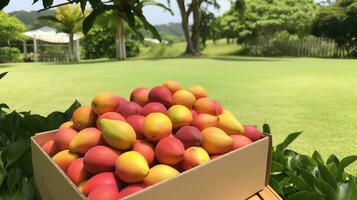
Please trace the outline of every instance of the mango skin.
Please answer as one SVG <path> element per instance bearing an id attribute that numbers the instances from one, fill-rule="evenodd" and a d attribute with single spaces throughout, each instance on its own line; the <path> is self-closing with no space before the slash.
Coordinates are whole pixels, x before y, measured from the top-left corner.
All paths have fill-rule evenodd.
<path id="1" fill-rule="evenodd" d="M 133 151 L 135 151 L 143 155 L 146 160 L 150 166 L 153 162 L 155 157 L 155 153 L 154 146 L 150 143 L 144 140 L 136 140 L 135 145 L 134 143 Z"/>
<path id="2" fill-rule="evenodd" d="M 96 128 L 88 128 L 81 130 L 72 140 L 70 143 L 69 148 L 71 151 L 72 152 L 78 153 L 80 154 L 84 154 L 90 149 L 95 146 L 104 144 L 105 143 L 103 138 L 102 135 L 101 131 Z"/>
<path id="3" fill-rule="evenodd" d="M 222 108 L 218 102 L 217 101 L 206 98 L 201 98 L 197 100 L 194 105 L 194 109 L 199 113 L 204 113 L 212 115 L 218 115 L 222 113 Z"/>
<path id="4" fill-rule="evenodd" d="M 176 92 L 175 92 L 172 97 L 173 104 L 186 106 L 187 108 L 191 109 L 195 103 L 196 102 L 196 98 L 192 93 L 187 90 L 180 90 Z"/>
<path id="5" fill-rule="evenodd" d="M 72 116 L 72 120 L 74 124 L 73 127 L 78 131 L 79 131 L 85 128 L 93 127 L 95 124 L 97 117 L 95 113 L 93 112 L 91 107 L 87 106 L 81 106 L 75 110 Z"/>
<path id="6" fill-rule="evenodd" d="M 74 124 L 73 121 L 68 121 L 60 125 L 61 126 L 57 129 L 68 128 L 74 128 Z"/>
<path id="7" fill-rule="evenodd" d="M 140 105 L 140 106 L 144 106 L 148 101 L 148 95 L 150 90 L 148 88 L 144 87 L 140 87 L 135 89 L 131 92 L 130 99 L 130 101 L 132 101 Z"/>
<path id="8" fill-rule="evenodd" d="M 233 148 L 233 139 L 227 135 L 224 131 L 218 128 L 214 127 L 210 127 L 205 129 L 201 132 L 202 134 L 202 147 L 210 154 L 223 154 L 232 150 Z"/>
<path id="9" fill-rule="evenodd" d="M 170 118 L 165 115 L 161 113 L 152 113 L 145 117 L 143 131 L 145 137 L 150 141 L 156 142 L 170 135 L 172 131 L 172 124 Z"/>
<path id="10" fill-rule="evenodd" d="M 135 183 L 140 182 L 148 175 L 149 171 L 149 167 L 147 162 L 144 157 L 139 153 L 135 151 L 128 151 L 119 156 L 117 160 L 116 161 L 115 172 L 118 177 L 123 181 L 127 183 Z"/>
<path id="11" fill-rule="evenodd" d="M 199 165 L 204 164 L 210 161 L 210 158 L 208 153 L 201 147 L 191 147 L 187 149 L 186 150 L 184 156 L 182 166 L 183 164 L 183 169 L 186 170 L 190 169 Z"/>
<path id="12" fill-rule="evenodd" d="M 213 160 L 217 159 L 223 155 L 224 154 L 218 154 L 214 155 L 212 155 L 211 154 L 210 159 Z"/>
<path id="13" fill-rule="evenodd" d="M 210 127 L 214 127 L 217 126 L 218 122 L 218 117 L 213 115 L 207 114 L 198 114 L 197 116 L 193 118 L 192 123 L 192 125 L 196 127 L 201 131 L 206 128 Z"/>
<path id="14" fill-rule="evenodd" d="M 186 149 L 193 146 L 200 146 L 202 139 L 202 135 L 200 131 L 196 127 L 192 126 L 185 126 L 181 128 L 176 132 L 175 137 L 179 139 L 183 144 L 185 148 Z"/>
<path id="15" fill-rule="evenodd" d="M 143 181 L 144 184 L 148 186 L 155 184 L 168 179 L 173 178 L 179 175 L 181 173 L 174 168 L 168 165 L 160 164 L 155 166 L 150 169 L 149 174 Z"/>
<path id="16" fill-rule="evenodd" d="M 119 100 L 118 102 L 117 96 L 110 92 L 102 92 L 98 94 L 93 98 L 91 105 L 94 113 L 99 114 L 99 115 L 108 112 L 112 112 L 116 110 L 119 105 Z"/>
<path id="17" fill-rule="evenodd" d="M 241 148 L 252 143 L 253 143 L 253 141 L 247 137 L 243 135 L 230 135 L 230 136 L 233 140 L 233 150 Z"/>
<path id="18" fill-rule="evenodd" d="M 66 172 L 71 163 L 79 157 L 79 155 L 75 153 L 73 153 L 68 150 L 64 150 L 59 152 L 52 157 L 53 162 L 54 162 L 65 172 Z"/>
<path id="19" fill-rule="evenodd" d="M 96 188 L 89 194 L 87 199 L 90 200 L 118 200 L 119 198 L 119 194 L 118 189 L 114 186 L 109 186 L 105 185 L 107 186 L 101 186 Z"/>
<path id="20" fill-rule="evenodd" d="M 69 166 L 67 170 L 67 175 L 76 186 L 80 185 L 80 184 L 88 178 L 89 178 L 90 174 L 84 169 L 83 160 L 83 158 L 79 158 L 75 160 L 69 165 Z"/>
<path id="21" fill-rule="evenodd" d="M 119 194 L 119 199 L 121 199 L 125 197 L 138 192 L 146 188 L 146 185 L 142 184 L 132 184 L 130 185 L 129 185 L 122 189 Z"/>
<path id="22" fill-rule="evenodd" d="M 126 119 L 127 123 L 131 125 L 134 130 L 136 134 L 136 138 L 138 139 L 142 139 L 145 138 L 143 134 L 143 129 L 145 117 L 140 115 L 133 115 L 131 116 L 130 116 Z"/>
<path id="23" fill-rule="evenodd" d="M 243 134 L 244 130 L 244 128 L 241 124 L 233 114 L 227 110 L 224 110 L 223 113 L 218 116 L 218 122 L 217 126 L 228 134 L 230 135 L 239 134 Z"/>
<path id="24" fill-rule="evenodd" d="M 134 102 L 128 101 L 124 102 L 122 102 L 119 106 L 116 111 L 117 112 L 122 115 L 122 116 L 126 118 L 132 115 L 137 115 L 141 113 L 142 107 L 138 104 Z"/>
<path id="25" fill-rule="evenodd" d="M 251 125 L 245 125 L 243 126 L 244 130 L 243 135 L 244 135 L 249 138 L 253 141 L 256 141 L 262 138 L 263 137 L 263 133 L 260 131 L 255 127 Z"/>
<path id="26" fill-rule="evenodd" d="M 182 88 L 181 84 L 173 80 L 166 80 L 163 84 L 163 86 L 167 87 L 173 95 L 176 91 L 177 91 L 181 89 Z"/>
<path id="27" fill-rule="evenodd" d="M 104 172 L 95 175 L 89 179 L 86 183 L 83 188 L 83 193 L 86 197 L 87 196 L 95 189 L 99 187 L 106 186 L 113 187 L 118 189 L 119 192 L 121 187 L 119 180 L 116 175 L 112 172 Z"/>
<path id="28" fill-rule="evenodd" d="M 109 119 L 116 120 L 125 121 L 125 118 L 121 115 L 119 113 L 113 112 L 106 112 L 99 116 L 96 122 L 96 124 L 97 128 L 101 130 L 100 124 L 100 120 L 104 118 Z"/>
<path id="29" fill-rule="evenodd" d="M 41 147 L 43 150 L 44 151 L 51 157 L 57 153 L 58 151 L 58 149 L 54 143 L 54 142 L 55 141 L 51 140 L 47 142 Z"/>
<path id="30" fill-rule="evenodd" d="M 174 129 L 176 129 L 181 128 L 181 127 L 190 125 L 192 121 L 192 114 L 190 110 L 186 107 L 181 105 L 175 105 L 169 108 L 171 109 L 168 110 L 168 114 L 172 123 Z"/>
<path id="31" fill-rule="evenodd" d="M 183 160 L 183 156 L 185 152 L 185 150 L 184 146 L 180 140 L 173 136 L 168 136 L 159 141 L 156 146 L 155 150 L 155 154 L 156 158 L 160 161 L 160 163 L 169 165 L 173 166 L 177 164 Z"/>
<path id="32" fill-rule="evenodd" d="M 53 141 L 54 139 L 54 144 L 57 148 L 57 149 L 61 151 L 62 150 L 68 149 L 72 140 L 74 139 L 78 132 L 71 128 L 61 128 L 63 129 L 59 129 L 57 133 L 54 136 Z"/>
<path id="33" fill-rule="evenodd" d="M 85 185 L 87 182 L 87 180 L 84 180 L 84 181 L 80 183 L 77 187 L 78 187 L 79 191 L 83 193 L 83 189 Z"/>
<path id="34" fill-rule="evenodd" d="M 157 86 L 153 88 L 152 88 L 149 93 L 148 100 L 149 98 L 149 102 L 157 102 L 161 103 L 166 107 L 168 108 L 169 107 L 172 105 L 172 95 L 170 90 L 164 86 Z"/>
<path id="35" fill-rule="evenodd" d="M 162 113 L 166 115 L 168 114 L 168 112 L 166 108 L 162 103 L 155 102 L 151 102 L 143 106 L 143 107 L 141 111 L 141 115 L 146 116 L 150 114 L 150 113 L 154 113 L 157 112 Z"/>
<path id="36" fill-rule="evenodd" d="M 189 87 L 187 90 L 191 92 L 196 98 L 197 99 L 204 98 L 208 96 L 207 92 L 202 86 L 196 85 L 192 85 L 194 86 Z"/>
<path id="37" fill-rule="evenodd" d="M 97 174 L 97 173 L 114 171 L 115 167 L 115 163 L 120 154 L 120 152 L 112 148 L 105 146 L 95 146 L 87 151 L 87 152 L 84 156 L 84 168 L 89 172 L 93 174 Z"/>
<path id="38" fill-rule="evenodd" d="M 134 130 L 127 122 L 114 120 L 105 119 L 101 119 L 100 123 L 102 130 L 102 135 L 104 139 L 108 145 L 115 148 L 119 150 L 126 150 L 132 147 L 135 142 L 136 138 L 136 134 Z"/>

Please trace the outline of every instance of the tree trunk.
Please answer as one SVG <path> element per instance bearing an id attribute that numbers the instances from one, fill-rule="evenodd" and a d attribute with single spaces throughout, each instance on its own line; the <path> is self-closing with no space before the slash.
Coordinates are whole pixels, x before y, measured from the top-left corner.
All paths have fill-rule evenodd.
<path id="1" fill-rule="evenodd" d="M 74 33 L 70 33 L 69 36 L 70 41 L 69 44 L 69 58 L 70 62 L 73 62 L 78 61 L 76 55 L 75 57 L 74 48 Z"/>
<path id="2" fill-rule="evenodd" d="M 126 55 L 125 40 L 124 23 L 120 16 L 117 16 L 116 34 L 116 59 L 120 60 L 124 60 L 128 57 Z"/>
<path id="3" fill-rule="evenodd" d="M 180 11 L 182 22 L 182 29 L 183 29 L 186 41 L 186 49 L 184 54 L 194 54 L 194 50 L 192 42 L 190 35 L 189 24 L 189 14 L 186 9 L 184 0 L 177 0 L 178 6 Z"/>
<path id="4" fill-rule="evenodd" d="M 195 55 L 197 55 L 201 54 L 200 43 L 200 33 L 201 15 L 201 0 L 192 0 L 192 9 L 193 17 L 192 36 L 192 40 L 194 52 Z"/>

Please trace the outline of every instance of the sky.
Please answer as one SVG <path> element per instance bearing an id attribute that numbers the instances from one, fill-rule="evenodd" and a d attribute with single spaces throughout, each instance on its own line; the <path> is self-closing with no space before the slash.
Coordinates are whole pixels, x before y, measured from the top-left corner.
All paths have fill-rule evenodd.
<path id="1" fill-rule="evenodd" d="M 144 13 L 147 17 L 150 22 L 156 25 L 159 24 L 166 24 L 172 22 L 180 22 L 180 15 L 176 2 L 177 1 L 171 0 L 171 5 L 172 9 L 174 12 L 174 16 L 173 16 L 169 13 L 157 7 L 149 6 L 144 9 Z M 32 5 L 33 0 L 11 0 L 9 4 L 5 9 L 6 12 L 10 12 L 14 11 L 23 10 L 29 11 L 34 10 L 38 10 L 42 8 L 43 8 L 41 0 L 39 0 L 36 4 Z M 220 4 L 221 8 L 219 10 L 213 9 L 209 9 L 212 11 L 216 14 L 219 15 L 229 9 L 230 5 L 230 1 L 228 0 L 218 0 Z M 54 4 L 65 2 L 64 0 L 54 0 Z M 165 0 L 160 0 L 160 1 L 165 3 L 167 1 Z"/>

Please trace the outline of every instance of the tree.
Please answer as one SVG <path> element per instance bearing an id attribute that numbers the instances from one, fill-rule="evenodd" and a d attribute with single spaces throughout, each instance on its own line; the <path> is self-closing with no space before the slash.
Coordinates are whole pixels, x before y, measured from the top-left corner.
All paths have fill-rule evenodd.
<path id="1" fill-rule="evenodd" d="M 81 30 L 81 25 L 86 15 L 85 13 L 81 12 L 80 6 L 76 4 L 72 5 L 64 5 L 56 8 L 54 15 L 50 16 L 41 16 L 40 19 L 47 20 L 49 20 L 56 23 L 56 28 L 60 31 L 68 34 L 69 36 L 69 55 L 70 61 L 78 61 L 76 56 L 75 55 L 74 50 L 75 52 L 75 47 L 74 34 L 80 32 Z"/>
<path id="2" fill-rule="evenodd" d="M 313 22 L 312 31 L 314 35 L 319 36 L 330 38 L 335 40 L 340 47 L 346 50 L 348 55 L 351 56 L 357 57 L 357 0 L 341 0 L 336 2 L 336 4 L 321 7 L 319 12 Z"/>
<path id="3" fill-rule="evenodd" d="M 0 12 L 0 39 L 9 43 L 11 39 L 12 40 L 20 40 L 24 38 L 25 37 L 21 34 L 26 30 L 26 26 L 19 20 L 15 17 L 13 16 L 11 16 L 1 11 Z"/>
<path id="4" fill-rule="evenodd" d="M 217 0 L 191 0 L 190 4 L 187 1 L 183 0 L 177 0 L 177 2 L 180 12 L 182 24 L 182 29 L 183 29 L 186 41 L 186 49 L 184 53 L 184 54 L 191 55 L 197 55 L 201 54 L 201 46 L 200 48 L 201 40 L 201 34 L 200 32 L 202 16 L 202 5 L 205 4 L 212 5 L 216 8 L 220 8 Z M 192 17 L 193 21 L 191 29 L 190 28 L 190 24 L 189 20 L 191 16 L 192 13 Z"/>

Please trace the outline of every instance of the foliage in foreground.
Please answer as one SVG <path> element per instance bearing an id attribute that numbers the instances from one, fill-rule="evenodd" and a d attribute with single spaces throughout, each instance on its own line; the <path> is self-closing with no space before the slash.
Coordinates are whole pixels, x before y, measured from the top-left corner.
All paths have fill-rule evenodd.
<path id="1" fill-rule="evenodd" d="M 310 157 L 291 150 L 287 149 L 288 145 L 296 139 L 302 132 L 298 132 L 288 135 L 284 142 L 273 148 L 273 160 L 270 180 L 270 184 L 284 199 L 291 200 L 353 200 L 357 195 L 357 178 L 345 172 L 345 168 L 357 160 L 357 156 L 350 156 L 340 160 L 332 154 L 325 163 L 317 151 Z M 54 112 L 45 117 L 29 112 L 7 112 L 10 108 L 5 104 L 0 104 L 0 200 L 21 199 L 28 200 L 37 199 L 34 183 L 31 158 L 30 137 L 36 133 L 54 129 L 71 118 L 73 111 L 81 105 L 76 101 L 71 107 L 64 112 Z M 263 131 L 270 134 L 270 129 L 268 125 L 263 125 Z M 0 73 L 0 79 L 6 75 L 6 73 Z"/>

